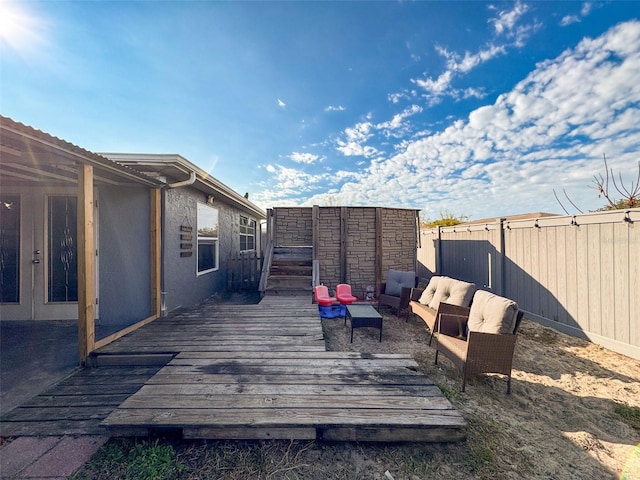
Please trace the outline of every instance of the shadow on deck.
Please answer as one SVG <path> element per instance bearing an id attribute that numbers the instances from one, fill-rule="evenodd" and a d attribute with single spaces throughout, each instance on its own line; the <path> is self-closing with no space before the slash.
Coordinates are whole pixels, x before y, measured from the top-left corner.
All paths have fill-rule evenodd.
<path id="1" fill-rule="evenodd" d="M 257 305 L 205 304 L 156 321 L 96 351 L 95 361 L 98 368 L 85 370 L 95 381 L 108 371 L 110 383 L 136 386 L 114 398 L 110 406 L 94 412 L 93 422 L 113 436 L 145 436 L 160 432 L 169 432 L 193 439 L 313 439 L 333 441 L 397 441 L 448 442 L 466 439 L 466 422 L 428 377 L 424 376 L 411 356 L 403 354 L 368 354 L 353 352 L 327 352 L 317 308 L 308 297 L 266 297 Z M 147 375 L 128 382 L 128 375 L 137 369 Z"/>

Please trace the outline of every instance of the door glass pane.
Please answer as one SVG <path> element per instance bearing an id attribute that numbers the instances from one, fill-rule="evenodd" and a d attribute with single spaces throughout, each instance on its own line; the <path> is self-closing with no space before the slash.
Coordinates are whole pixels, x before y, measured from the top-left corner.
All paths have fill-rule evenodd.
<path id="1" fill-rule="evenodd" d="M 76 239 L 77 227 L 77 199 L 73 196 L 50 196 L 48 203 L 48 302 L 76 302 L 78 298 L 77 265 L 77 243 Z"/>
<path id="2" fill-rule="evenodd" d="M 20 299 L 19 283 L 20 273 L 19 269 L 20 261 L 20 200 L 18 196 L 1 195 L 0 198 L 0 303 L 19 303 Z"/>

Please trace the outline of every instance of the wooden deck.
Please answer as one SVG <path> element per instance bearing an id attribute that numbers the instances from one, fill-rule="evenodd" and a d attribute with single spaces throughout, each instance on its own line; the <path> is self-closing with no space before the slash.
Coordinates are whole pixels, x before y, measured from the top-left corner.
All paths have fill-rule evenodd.
<path id="1" fill-rule="evenodd" d="M 84 435 L 109 433 L 115 436 L 146 435 L 167 430 L 187 438 L 220 439 L 306 439 L 374 441 L 457 441 L 466 438 L 466 423 L 430 379 L 418 372 L 418 366 L 410 356 L 402 354 L 369 354 L 353 352 L 326 352 L 318 310 L 308 297 L 266 297 L 259 305 L 233 305 L 208 303 L 159 319 L 99 350 L 95 358 L 98 368 L 84 368 L 64 379 L 52 388 L 5 415 L 0 422 L 0 436 Z"/>
<path id="2" fill-rule="evenodd" d="M 187 438 L 216 439 L 320 439 L 334 441 L 457 441 L 466 438 L 466 422 L 429 378 L 419 373 L 417 363 L 407 354 L 369 354 L 350 352 L 326 352 L 318 310 L 308 297 L 289 297 L 267 296 L 257 305 L 222 305 L 208 304 L 155 322 L 99 350 L 97 365 L 135 364 L 137 358 L 150 363 L 164 355 L 176 355 L 138 390 L 115 409 L 102 423 L 113 436 L 148 435 L 157 431 L 171 431 Z"/>
<path id="3" fill-rule="evenodd" d="M 105 435 L 105 430 L 101 423 L 117 406 L 138 390 L 159 370 L 160 366 L 131 366 L 123 367 L 84 368 L 63 379 L 59 383 L 9 412 L 0 419 L 0 437 L 29 436 L 96 435 Z"/>

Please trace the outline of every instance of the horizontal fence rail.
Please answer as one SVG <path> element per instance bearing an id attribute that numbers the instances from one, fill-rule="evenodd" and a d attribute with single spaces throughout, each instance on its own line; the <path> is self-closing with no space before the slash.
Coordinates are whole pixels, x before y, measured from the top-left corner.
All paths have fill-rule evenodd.
<path id="1" fill-rule="evenodd" d="M 469 224 L 421 231 L 421 246 L 418 251 L 419 272 L 424 281 L 432 275 L 445 275 L 476 283 L 477 287 L 514 299 L 527 313 L 527 317 L 567 333 L 589 339 L 610 349 L 640 359 L 640 208 L 566 216 L 541 217 L 522 220 L 498 220 L 484 224 Z"/>

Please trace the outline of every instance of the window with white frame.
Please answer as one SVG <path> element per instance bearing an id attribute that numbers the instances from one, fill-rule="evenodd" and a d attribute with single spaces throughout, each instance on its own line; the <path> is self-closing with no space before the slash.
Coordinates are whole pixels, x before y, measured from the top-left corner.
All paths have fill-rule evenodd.
<path id="1" fill-rule="evenodd" d="M 255 240 L 256 230 L 256 220 L 250 220 L 248 217 L 240 216 L 240 251 L 255 250 L 256 246 Z"/>
<path id="2" fill-rule="evenodd" d="M 218 209 L 209 206 L 205 204 L 198 203 L 197 208 L 197 247 L 198 261 L 197 270 L 198 274 L 206 273 L 218 269 L 218 259 L 219 255 L 218 248 Z"/>

